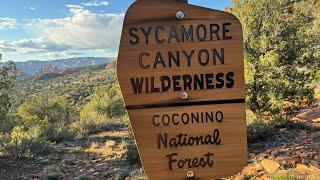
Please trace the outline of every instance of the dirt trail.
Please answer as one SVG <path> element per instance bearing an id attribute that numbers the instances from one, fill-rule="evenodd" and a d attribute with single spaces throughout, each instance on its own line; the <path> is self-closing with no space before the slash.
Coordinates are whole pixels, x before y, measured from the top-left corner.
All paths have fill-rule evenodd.
<path id="1" fill-rule="evenodd" d="M 316 104 L 315 104 L 311 107 L 304 110 L 302 110 L 300 114 L 296 116 L 296 120 L 297 119 L 304 122 L 309 123 L 310 123 L 317 128 L 317 127 L 320 128 L 320 102 Z"/>
<path id="2" fill-rule="evenodd" d="M 139 173 L 140 165 L 130 165 L 126 160 L 125 155 L 126 147 L 133 143 L 132 139 L 130 136 L 130 131 L 126 130 L 117 130 L 89 136 L 89 138 L 77 139 L 73 142 L 69 142 L 55 147 L 56 149 L 55 153 L 40 159 L 34 159 L 32 158 L 20 160 L 12 159 L 8 158 L 4 159 L 0 159 L 0 179 L 8 180 L 9 179 L 56 179 L 77 179 L 81 180 L 90 179 L 114 179 L 117 177 L 127 176 L 135 173 Z"/>

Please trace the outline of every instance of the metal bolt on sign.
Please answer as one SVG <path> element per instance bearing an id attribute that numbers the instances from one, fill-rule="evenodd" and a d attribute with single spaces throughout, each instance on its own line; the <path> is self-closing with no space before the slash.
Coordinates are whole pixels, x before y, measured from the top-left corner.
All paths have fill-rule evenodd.
<path id="1" fill-rule="evenodd" d="M 185 15 L 186 14 L 182 11 L 178 11 L 176 14 L 177 19 L 181 20 L 184 19 Z"/>
<path id="2" fill-rule="evenodd" d="M 187 174 L 187 179 L 194 179 L 195 177 L 195 173 L 192 171 L 188 171 Z"/>
<path id="3" fill-rule="evenodd" d="M 188 93 L 186 92 L 182 92 L 180 95 L 181 100 L 187 100 L 189 97 Z"/>

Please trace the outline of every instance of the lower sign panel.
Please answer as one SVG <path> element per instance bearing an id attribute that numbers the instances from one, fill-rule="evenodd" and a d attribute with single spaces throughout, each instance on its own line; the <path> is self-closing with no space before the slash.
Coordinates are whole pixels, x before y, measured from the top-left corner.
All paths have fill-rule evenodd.
<path id="1" fill-rule="evenodd" d="M 169 108 L 143 109 L 129 110 L 129 114 L 143 164 L 150 179 L 186 179 L 189 171 L 193 172 L 196 179 L 207 179 L 230 176 L 237 174 L 246 163 L 247 157 L 247 147 L 246 132 L 245 111 L 244 104 L 239 104 L 207 105 Z"/>

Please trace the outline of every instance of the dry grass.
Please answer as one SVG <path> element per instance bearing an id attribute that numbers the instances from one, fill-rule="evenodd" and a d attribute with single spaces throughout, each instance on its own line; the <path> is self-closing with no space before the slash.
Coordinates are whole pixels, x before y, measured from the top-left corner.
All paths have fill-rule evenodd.
<path id="1" fill-rule="evenodd" d="M 92 142 L 90 146 L 90 149 L 97 149 L 99 147 L 99 143 L 97 142 Z"/>
<path id="2" fill-rule="evenodd" d="M 320 85 L 318 85 L 315 90 L 315 96 L 317 100 L 320 100 Z"/>
<path id="3" fill-rule="evenodd" d="M 107 159 L 119 158 L 123 156 L 126 152 L 128 147 L 126 142 L 125 141 L 125 137 L 128 137 L 128 132 L 124 131 L 108 131 L 110 132 L 105 132 L 100 134 L 97 136 L 93 137 L 91 145 L 88 149 L 84 150 L 86 152 L 102 155 Z M 99 141 L 96 140 L 99 139 Z"/>

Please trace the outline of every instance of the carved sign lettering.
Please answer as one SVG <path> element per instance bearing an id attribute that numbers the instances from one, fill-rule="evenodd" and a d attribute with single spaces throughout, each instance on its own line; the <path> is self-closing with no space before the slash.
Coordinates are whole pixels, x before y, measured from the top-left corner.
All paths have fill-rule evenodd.
<path id="1" fill-rule="evenodd" d="M 235 16 L 225 12 L 208 9 L 168 0 L 164 1 L 138 0 L 127 11 L 123 27 L 118 59 L 118 79 L 127 108 L 141 158 L 145 171 L 150 179 L 186 179 L 187 171 L 194 171 L 196 179 L 207 179 L 230 176 L 238 173 L 246 163 L 247 151 L 244 94 L 243 40 L 241 25 Z M 185 15 L 184 19 L 177 19 L 175 14 L 179 11 L 183 11 Z M 181 93 L 188 93 L 188 99 L 180 99 Z"/>

